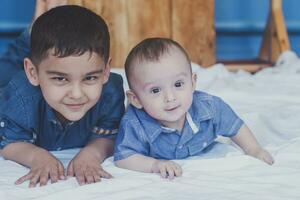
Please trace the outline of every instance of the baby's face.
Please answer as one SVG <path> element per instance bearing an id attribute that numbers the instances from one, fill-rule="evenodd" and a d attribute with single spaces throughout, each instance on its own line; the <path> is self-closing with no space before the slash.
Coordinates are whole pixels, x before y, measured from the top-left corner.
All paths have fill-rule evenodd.
<path id="1" fill-rule="evenodd" d="M 100 97 L 103 85 L 107 81 L 109 74 L 109 66 L 104 64 L 105 63 L 101 57 L 94 53 L 87 52 L 80 56 L 71 56 L 60 58 L 50 55 L 39 64 L 37 73 L 38 83 L 42 91 L 44 97 L 47 102 L 55 111 L 60 120 L 78 121 L 85 115 L 88 110 L 96 104 Z"/>
<path id="2" fill-rule="evenodd" d="M 147 62 L 147 61 L 140 63 L 134 67 L 132 74 L 132 88 L 140 104 L 148 114 L 157 120 L 163 125 L 167 127 L 181 129 L 185 119 L 185 115 L 192 103 L 193 93 L 196 79 L 192 78 L 190 66 L 183 53 L 176 49 L 170 49 L 169 52 L 162 56 L 159 61 Z"/>

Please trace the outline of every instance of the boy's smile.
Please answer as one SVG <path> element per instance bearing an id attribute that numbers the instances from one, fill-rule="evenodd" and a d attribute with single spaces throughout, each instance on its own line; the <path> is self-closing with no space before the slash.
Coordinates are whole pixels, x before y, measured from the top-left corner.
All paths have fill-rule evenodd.
<path id="1" fill-rule="evenodd" d="M 99 100 L 103 85 L 108 80 L 109 72 L 109 66 L 105 64 L 101 57 L 94 53 L 87 52 L 82 55 L 76 56 L 71 56 L 60 58 L 54 56 L 49 53 L 48 57 L 41 62 L 37 68 L 33 66 L 27 75 L 33 84 L 37 86 L 39 85 L 42 91 L 44 97 L 47 102 L 55 111 L 60 120 L 76 121 L 81 119 L 89 109 L 93 107 Z M 28 58 L 27 64 L 32 65 L 31 61 Z"/>

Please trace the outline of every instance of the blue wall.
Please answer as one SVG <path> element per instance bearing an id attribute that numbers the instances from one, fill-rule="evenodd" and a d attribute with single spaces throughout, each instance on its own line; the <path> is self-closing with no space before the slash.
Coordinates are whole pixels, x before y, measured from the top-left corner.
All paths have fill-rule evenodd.
<path id="1" fill-rule="evenodd" d="M 1 0 L 0 9 L 0 54 L 1 54 L 9 42 L 13 40 L 14 38 L 18 36 L 21 31 L 26 28 L 31 21 L 32 16 L 34 10 L 35 0 Z"/>
<path id="2" fill-rule="evenodd" d="M 253 59 L 257 57 L 268 13 L 269 4 L 269 0 L 215 0 L 215 22 L 217 39 L 216 37 L 216 52 L 218 60 L 228 60 L 249 59 Z M 0 55 L 3 51 L 7 43 L 14 39 L 31 21 L 34 8 L 35 0 L 1 0 L 0 15 Z M 300 51 L 300 0 L 282 0 L 285 19 L 292 49 L 299 55 Z"/>
<path id="3" fill-rule="evenodd" d="M 258 55 L 261 41 L 262 41 L 263 32 L 266 24 L 269 10 L 269 0 L 215 0 L 215 22 L 217 39 L 216 37 L 216 49 L 217 59 L 226 60 L 232 60 L 255 59 Z M 299 56 L 300 50 L 300 0 L 282 0 L 283 11 L 290 41 L 291 47 Z"/>

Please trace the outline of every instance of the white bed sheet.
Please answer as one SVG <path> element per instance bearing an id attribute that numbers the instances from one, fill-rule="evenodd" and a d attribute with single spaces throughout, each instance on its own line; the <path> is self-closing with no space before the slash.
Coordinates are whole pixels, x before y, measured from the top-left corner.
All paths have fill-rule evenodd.
<path id="1" fill-rule="evenodd" d="M 99 183 L 81 186 L 72 178 L 42 187 L 28 189 L 28 182 L 17 186 L 13 184 L 16 179 L 28 172 L 26 168 L 11 161 L 7 161 L 0 157 L 0 200 L 35 199 L 43 200 L 50 199 L 70 199 L 75 200 L 84 199 L 88 200 L 97 199 L 108 199 L 125 200 L 141 199 L 145 200 L 154 199 L 174 200 L 179 199 L 212 199 L 233 200 L 237 199 L 250 200 L 256 199 L 273 200 L 300 200 L 300 194 L 300 61 L 294 53 L 287 52 L 282 55 L 274 68 L 265 69 L 253 75 L 243 71 L 236 73 L 228 72 L 225 67 L 221 64 L 205 69 L 193 64 L 193 70 L 198 76 L 198 83 L 197 88 L 221 97 L 244 119 L 254 133 L 260 143 L 271 152 L 275 159 L 275 164 L 270 166 L 258 160 L 242 154 L 240 150 L 230 144 L 227 139 L 219 138 L 227 144 L 219 144 L 207 155 L 200 157 L 194 157 L 184 160 L 177 161 L 183 168 L 183 176 L 170 181 L 164 180 L 157 175 L 142 173 L 116 168 L 112 162 L 112 158 L 107 159 L 103 165 L 104 169 L 114 175 L 113 179 L 104 179 Z M 78 149 L 53 152 L 65 165 L 75 155 Z M 124 71 L 115 69 L 114 71 L 124 76 Z M 125 89 L 129 88 L 126 83 Z"/>

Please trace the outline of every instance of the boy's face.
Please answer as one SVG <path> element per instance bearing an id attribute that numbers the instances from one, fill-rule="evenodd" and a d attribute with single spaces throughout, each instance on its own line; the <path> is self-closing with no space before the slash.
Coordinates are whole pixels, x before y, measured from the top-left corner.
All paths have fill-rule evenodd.
<path id="1" fill-rule="evenodd" d="M 130 79 L 131 80 L 132 90 L 127 92 L 128 99 L 133 105 L 139 108 L 143 108 L 149 115 L 159 121 L 163 125 L 172 128 L 181 129 L 185 119 L 185 115 L 191 105 L 195 86 L 196 76 L 191 74 L 190 66 L 183 53 L 177 49 L 171 48 L 168 53 L 164 53 L 158 61 L 149 62 L 145 61 L 141 63 L 135 63 L 136 65 L 132 71 Z"/>
<path id="2" fill-rule="evenodd" d="M 73 121 L 79 120 L 85 115 L 88 110 L 96 104 L 100 97 L 103 85 L 108 80 L 109 74 L 109 64 L 105 64 L 101 57 L 94 53 L 87 52 L 80 56 L 70 56 L 62 58 L 55 57 L 49 53 L 49 56 L 41 62 L 37 69 L 29 59 L 25 59 L 24 64 L 27 76 L 32 84 L 40 87 L 44 97 L 47 102 L 56 112 L 57 117 L 62 121 L 66 120 Z"/>

